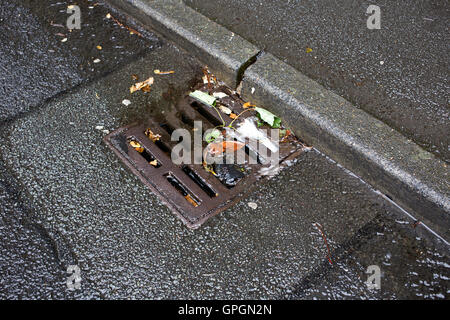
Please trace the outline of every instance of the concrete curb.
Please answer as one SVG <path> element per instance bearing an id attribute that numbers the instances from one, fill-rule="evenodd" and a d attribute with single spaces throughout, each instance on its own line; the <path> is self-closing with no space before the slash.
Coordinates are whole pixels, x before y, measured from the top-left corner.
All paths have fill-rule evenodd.
<path id="1" fill-rule="evenodd" d="M 211 70 L 231 86 L 237 86 L 244 70 L 241 94 L 243 98 L 263 106 L 281 116 L 297 135 L 359 175 L 412 213 L 417 218 L 439 233 L 446 241 L 450 241 L 450 205 L 449 170 L 446 164 L 418 146 L 391 128 L 354 106 L 346 100 L 321 86 L 285 63 L 270 54 L 265 54 L 257 59 L 255 63 L 245 70 L 255 59 L 260 50 L 245 40 L 201 15 L 178 0 L 107 0 L 114 6 L 131 15 L 146 26 L 150 27 L 176 43 L 208 65 Z"/>
<path id="2" fill-rule="evenodd" d="M 211 71 L 232 87 L 236 87 L 241 68 L 261 51 L 242 38 L 210 20 L 184 4 L 179 0 L 108 0 L 113 6 L 127 13 L 132 16 L 144 25 L 149 27 L 183 48 L 208 66 Z"/>

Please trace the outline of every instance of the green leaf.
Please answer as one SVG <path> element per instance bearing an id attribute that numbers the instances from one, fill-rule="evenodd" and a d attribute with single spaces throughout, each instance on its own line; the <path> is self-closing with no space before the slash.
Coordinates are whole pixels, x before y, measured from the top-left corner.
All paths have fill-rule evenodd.
<path id="1" fill-rule="evenodd" d="M 208 94 L 198 90 L 195 91 L 190 93 L 189 96 L 190 96 L 198 100 L 203 103 L 211 106 L 215 106 L 216 100 L 216 98 Z"/>
<path id="2" fill-rule="evenodd" d="M 272 124 L 272 128 L 280 128 L 281 126 L 281 118 L 275 116 L 274 123 Z"/>
<path id="3" fill-rule="evenodd" d="M 259 115 L 261 119 L 262 120 L 268 124 L 273 128 L 280 128 L 281 123 L 281 119 L 270 112 L 264 109 L 259 107 L 255 107 L 255 110 Z"/>
<path id="4" fill-rule="evenodd" d="M 206 142 L 210 143 L 214 141 L 216 139 L 221 135 L 221 132 L 217 129 L 213 129 L 212 131 L 206 134 L 205 138 Z"/>

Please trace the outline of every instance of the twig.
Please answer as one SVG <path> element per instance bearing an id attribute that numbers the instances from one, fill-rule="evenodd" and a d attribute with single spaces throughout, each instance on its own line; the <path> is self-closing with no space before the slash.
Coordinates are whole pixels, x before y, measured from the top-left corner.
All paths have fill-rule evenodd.
<path id="1" fill-rule="evenodd" d="M 314 224 L 318 229 L 321 233 L 323 239 L 326 245 L 328 253 L 327 255 L 328 261 L 329 261 L 332 266 L 333 264 L 333 263 L 331 259 L 331 255 L 330 250 L 328 245 L 327 240 L 324 233 L 321 228 L 321 227 L 318 223 L 314 223 Z"/>
<path id="2" fill-rule="evenodd" d="M 253 108 L 248 108 L 246 109 L 237 115 L 236 118 L 232 120 L 228 126 L 228 127 L 232 128 L 231 127 L 235 120 L 237 120 L 240 116 L 241 115 L 247 111 L 252 110 L 256 110 Z"/>
<path id="3" fill-rule="evenodd" d="M 109 17 L 117 24 L 121 27 L 123 27 L 125 28 L 132 33 L 133 33 L 139 36 L 139 37 L 143 37 L 142 34 L 135 30 L 121 23 L 120 21 L 110 14 L 109 13 L 107 17 Z"/>
<path id="4" fill-rule="evenodd" d="M 208 90 L 209 92 L 207 93 L 211 94 L 212 92 L 212 86 L 211 84 L 209 71 L 207 66 L 206 65 L 203 69 L 203 72 L 207 79 L 208 85 Z"/>

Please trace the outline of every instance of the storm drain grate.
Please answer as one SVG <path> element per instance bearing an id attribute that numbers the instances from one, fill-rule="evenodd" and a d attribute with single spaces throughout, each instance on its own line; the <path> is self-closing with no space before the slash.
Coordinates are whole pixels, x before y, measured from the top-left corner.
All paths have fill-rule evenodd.
<path id="1" fill-rule="evenodd" d="M 171 134 L 177 128 L 184 128 L 194 132 L 194 121 L 202 121 L 203 131 L 218 126 L 224 121 L 228 125 L 232 119 L 220 118 L 214 109 L 186 95 L 177 104 L 175 114 L 169 114 L 160 119 L 151 118 L 140 124 L 135 124 L 120 128 L 105 137 L 106 143 L 119 157 L 153 192 L 159 196 L 178 217 L 190 228 L 197 228 L 209 218 L 228 208 L 247 194 L 255 186 L 255 182 L 264 177 L 257 173 L 260 169 L 268 166 L 263 164 L 258 159 L 258 163 L 247 166 L 244 173 L 235 165 L 221 165 L 215 169 L 227 178 L 223 179 L 210 173 L 200 164 L 185 164 L 177 165 L 172 162 L 171 157 L 172 148 L 180 141 L 171 141 Z M 279 144 L 280 161 L 281 167 L 297 157 L 304 150 L 304 145 L 293 136 L 289 142 Z M 226 98 L 221 99 L 221 104 L 225 105 L 237 115 L 243 110 L 243 103 L 238 96 L 224 86 L 217 89 L 228 94 Z M 246 156 L 254 156 L 251 150 L 246 147 Z M 200 86 L 200 90 L 208 91 L 207 86 Z"/>

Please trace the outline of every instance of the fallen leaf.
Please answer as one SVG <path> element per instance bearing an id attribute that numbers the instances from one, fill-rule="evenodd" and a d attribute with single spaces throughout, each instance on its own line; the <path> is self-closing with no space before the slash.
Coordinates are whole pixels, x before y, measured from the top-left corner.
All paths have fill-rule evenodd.
<path id="1" fill-rule="evenodd" d="M 228 96 L 228 95 L 222 92 L 214 92 L 213 95 L 215 98 L 221 99 Z"/>
<path id="2" fill-rule="evenodd" d="M 155 72 L 153 73 L 160 75 L 172 74 L 176 72 L 172 70 L 168 71 L 161 71 L 157 69 L 153 71 Z"/>
<path id="3" fill-rule="evenodd" d="M 144 150 L 144 148 L 137 142 L 133 140 L 132 141 L 131 139 L 130 144 L 137 152 L 142 153 Z"/>
<path id="4" fill-rule="evenodd" d="M 232 112 L 232 110 L 227 107 L 223 106 L 224 105 L 219 105 L 219 107 L 217 108 L 221 109 L 219 110 L 228 115 L 230 115 Z"/>
<path id="5" fill-rule="evenodd" d="M 191 93 L 188 95 L 198 100 L 203 103 L 211 106 L 215 106 L 216 100 L 216 98 L 204 92 L 197 90 Z"/>
<path id="6" fill-rule="evenodd" d="M 194 207 L 198 207 L 198 203 L 193 199 L 192 198 L 188 193 L 186 196 L 184 196 L 187 201 L 188 199 L 188 202 L 192 204 Z"/>
<path id="7" fill-rule="evenodd" d="M 241 142 L 235 141 L 224 141 L 220 143 L 210 143 L 208 146 L 209 152 L 213 155 L 217 155 L 226 152 L 233 152 L 242 148 L 246 145 L 245 144 Z"/>
<path id="8" fill-rule="evenodd" d="M 250 103 L 251 102 L 247 102 L 243 104 L 243 108 L 255 107 L 257 106 Z"/>
<path id="9" fill-rule="evenodd" d="M 141 82 L 139 82 L 130 87 L 130 93 L 133 93 L 137 91 L 141 90 L 145 92 L 149 92 L 150 91 L 150 87 L 153 83 L 155 78 L 151 77 L 146 80 Z"/>
<path id="10" fill-rule="evenodd" d="M 279 128 L 281 124 L 281 119 L 265 109 L 259 107 L 255 107 L 255 110 L 258 114 L 261 119 L 262 120 L 268 124 L 273 128 Z"/>
<path id="11" fill-rule="evenodd" d="M 153 133 L 151 129 L 149 127 L 147 130 L 146 128 L 145 134 L 148 138 L 154 142 L 158 141 L 159 139 L 160 141 L 161 135 Z"/>

